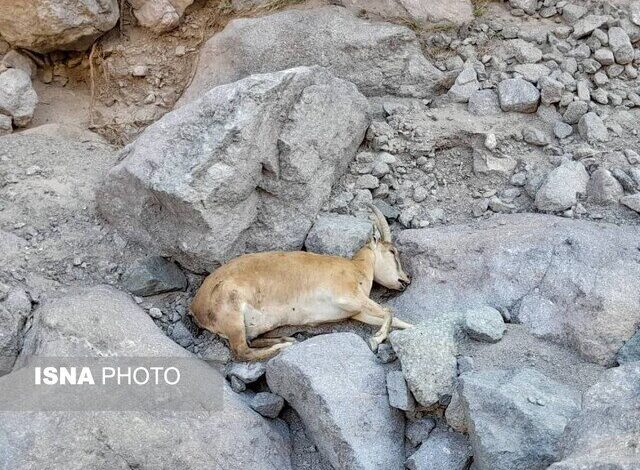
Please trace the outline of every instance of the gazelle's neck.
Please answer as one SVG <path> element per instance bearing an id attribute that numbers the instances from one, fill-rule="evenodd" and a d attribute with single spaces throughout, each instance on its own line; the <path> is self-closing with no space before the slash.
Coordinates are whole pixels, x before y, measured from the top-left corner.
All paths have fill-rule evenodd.
<path id="1" fill-rule="evenodd" d="M 368 296 L 372 287 L 374 275 L 375 257 L 375 252 L 368 242 L 365 246 L 355 253 L 351 260 L 356 267 L 357 271 L 361 274 L 362 278 L 360 281 L 360 285 L 365 294 Z"/>

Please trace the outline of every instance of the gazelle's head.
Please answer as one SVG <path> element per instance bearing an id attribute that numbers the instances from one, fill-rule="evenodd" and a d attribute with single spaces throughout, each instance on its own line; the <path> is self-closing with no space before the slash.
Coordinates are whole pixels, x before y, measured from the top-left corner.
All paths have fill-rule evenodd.
<path id="1" fill-rule="evenodd" d="M 388 288 L 396 290 L 403 290 L 410 284 L 410 277 L 403 271 L 397 250 L 393 244 L 391 238 L 391 232 L 385 217 L 377 207 L 370 205 L 372 211 L 374 216 L 374 235 L 371 246 L 375 256 L 374 271 L 374 281 Z"/>

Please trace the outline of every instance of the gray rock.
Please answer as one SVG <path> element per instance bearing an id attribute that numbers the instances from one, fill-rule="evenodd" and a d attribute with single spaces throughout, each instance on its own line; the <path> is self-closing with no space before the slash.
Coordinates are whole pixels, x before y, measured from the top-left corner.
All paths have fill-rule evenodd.
<path id="1" fill-rule="evenodd" d="M 460 377 L 458 390 L 468 425 L 470 440 L 473 448 L 474 464 L 480 470 L 511 470 L 515 468 L 540 469 L 546 468 L 559 457 L 559 441 L 569 420 L 579 413 L 581 396 L 578 391 L 550 379 L 533 369 L 487 370 L 464 374 Z"/>
<path id="2" fill-rule="evenodd" d="M 187 289 L 187 279 L 183 273 L 177 265 L 159 256 L 152 256 L 142 259 L 136 260 L 127 270 L 123 276 L 122 282 L 124 287 L 130 292 L 135 295 L 142 296 L 149 296 L 171 291 Z"/>
<path id="3" fill-rule="evenodd" d="M 357 335 L 350 333 L 337 333 L 317 336 L 288 348 L 270 361 L 267 366 L 267 381 L 272 391 L 283 397 L 297 412 L 304 423 L 306 431 L 323 455 L 334 468 L 349 469 L 401 468 L 404 457 L 404 421 L 400 412 L 389 407 L 385 379 L 385 371 L 363 340 Z"/>
<path id="4" fill-rule="evenodd" d="M 604 15 L 589 15 L 577 21 L 574 25 L 573 37 L 578 39 L 588 35 L 598 28 L 602 26 L 608 21 L 609 17 Z"/>
<path id="5" fill-rule="evenodd" d="M 548 212 L 556 212 L 565 210 L 571 208 L 577 201 L 577 196 L 586 192 L 586 187 L 589 180 L 589 176 L 581 162 L 567 161 L 549 173 L 545 181 L 538 191 L 535 198 L 535 205 L 538 210 Z"/>
<path id="6" fill-rule="evenodd" d="M 532 145 L 541 146 L 545 146 L 549 144 L 550 140 L 548 136 L 540 129 L 528 127 L 522 131 L 523 138 L 526 142 Z"/>
<path id="7" fill-rule="evenodd" d="M 465 332 L 473 339 L 486 342 L 495 343 L 501 339 L 505 331 L 505 325 L 501 313 L 492 307 L 484 307 L 468 310 L 465 315 L 464 328 Z"/>
<path id="8" fill-rule="evenodd" d="M 386 364 L 393 362 L 397 359 L 397 356 L 391 345 L 387 343 L 380 344 L 376 353 L 378 358 L 381 363 Z"/>
<path id="9" fill-rule="evenodd" d="M 608 131 L 601 118 L 594 112 L 588 112 L 581 117 L 578 124 L 578 130 L 583 138 L 588 141 L 597 141 L 604 142 L 609 140 Z"/>
<path id="10" fill-rule="evenodd" d="M 199 100 L 169 113 L 145 130 L 133 144 L 124 148 L 121 162 L 110 171 L 96 197 L 103 216 L 126 236 L 194 271 L 210 271 L 223 262 L 242 253 L 255 251 L 300 249 L 315 218 L 336 180 L 343 174 L 363 139 L 368 123 L 366 100 L 352 84 L 335 78 L 324 69 L 301 67 L 271 74 L 259 75 L 213 89 Z"/>
<path id="11" fill-rule="evenodd" d="M 462 434 L 445 431 L 434 431 L 424 443 L 420 446 L 419 450 L 409 457 L 404 465 L 410 470 L 464 470 L 467 466 L 472 456 L 469 444 L 469 440 Z"/>
<path id="12" fill-rule="evenodd" d="M 471 371 L 474 369 L 474 361 L 472 357 L 468 356 L 460 356 L 462 357 L 458 357 L 457 363 L 458 369 L 458 374 L 460 374 Z"/>
<path id="13" fill-rule="evenodd" d="M 540 61 L 542 58 L 542 51 L 532 44 L 522 39 L 513 39 L 506 42 L 505 46 L 509 54 L 513 56 L 519 64 L 533 64 Z"/>
<path id="14" fill-rule="evenodd" d="M 617 179 L 612 176 L 611 172 L 603 168 L 599 168 L 591 174 L 587 188 L 587 192 L 588 200 L 593 203 L 602 205 L 613 204 L 617 204 L 619 199 L 623 196 L 624 191 Z"/>
<path id="15" fill-rule="evenodd" d="M 5 301 L 0 304 L 0 376 L 7 374 L 11 371 L 20 351 L 20 346 L 22 334 L 31 310 L 31 303 L 27 297 L 28 307 L 22 306 L 17 294 L 14 294 L 12 299 L 12 290 Z"/>
<path id="16" fill-rule="evenodd" d="M 516 9 L 520 9 L 526 12 L 527 14 L 532 15 L 534 14 L 537 8 L 537 0 L 509 0 L 510 7 Z"/>
<path id="17" fill-rule="evenodd" d="M 391 371 L 387 373 L 386 379 L 387 389 L 389 397 L 389 404 L 393 407 L 405 411 L 413 411 L 415 408 L 415 401 L 408 388 L 402 372 L 398 371 Z"/>
<path id="18" fill-rule="evenodd" d="M 609 49 L 605 48 L 601 48 L 596 50 L 594 54 L 594 59 L 601 64 L 606 66 L 614 63 L 615 61 L 613 52 Z"/>
<path id="19" fill-rule="evenodd" d="M 628 161 L 631 165 L 640 164 L 640 156 L 635 150 L 631 149 L 625 149 L 624 152 L 625 156 L 626 156 Z"/>
<path id="20" fill-rule="evenodd" d="M 609 46 L 613 52 L 616 63 L 624 65 L 632 62 L 634 58 L 634 49 L 628 36 L 624 29 L 620 27 L 611 27 L 608 32 L 609 42 Z"/>
<path id="21" fill-rule="evenodd" d="M 573 127 L 566 123 L 560 121 L 556 121 L 554 125 L 554 135 L 559 139 L 563 139 L 568 137 L 573 134 Z"/>
<path id="22" fill-rule="evenodd" d="M 164 410 L 97 412 L 3 412 L 0 417 L 0 433 L 3 437 L 3 464 L 9 468 L 34 469 L 51 467 L 66 468 L 173 468 L 196 469 L 217 454 L 240 468 L 290 468 L 290 450 L 288 440 L 281 432 L 243 403 L 223 382 L 217 371 L 175 344 L 159 330 L 145 312 L 127 295 L 112 288 L 100 286 L 71 292 L 62 298 L 49 300 L 35 312 L 33 324 L 25 338 L 19 366 L 25 365 L 32 357 L 86 357 L 179 358 L 192 361 L 193 367 L 199 367 L 201 377 L 213 387 L 220 387 L 220 398 L 225 404 L 218 409 L 215 403 L 199 403 L 198 411 L 181 413 Z M 17 368 L 14 372 L 0 379 L 0 389 L 4 393 L 15 385 L 13 376 L 22 370 Z M 24 396 L 25 404 L 37 397 Z"/>
<path id="23" fill-rule="evenodd" d="M 372 234 L 372 224 L 368 221 L 347 215 L 331 214 L 324 214 L 319 216 L 306 238 L 305 243 L 306 250 L 316 253 L 335 255 L 350 258 L 365 244 Z"/>
<path id="24" fill-rule="evenodd" d="M 587 8 L 581 5 L 573 4 L 568 4 L 563 7 L 562 15 L 566 22 L 570 24 L 574 24 L 588 12 Z"/>
<path id="25" fill-rule="evenodd" d="M 534 64 L 526 63 L 524 64 L 519 64 L 515 65 L 513 69 L 516 73 L 520 75 L 526 80 L 536 84 L 544 77 L 548 77 L 550 73 L 550 69 L 546 66 L 542 64 Z"/>
<path id="26" fill-rule="evenodd" d="M 638 185 L 635 180 L 620 167 L 616 167 L 611 170 L 612 175 L 620 182 L 625 191 L 632 193 L 638 192 Z"/>
<path id="27" fill-rule="evenodd" d="M 29 75 L 31 79 L 35 74 L 37 70 L 35 63 L 27 56 L 15 50 L 12 50 L 6 53 L 0 62 L 0 63 L 8 68 L 13 68 L 21 70 Z"/>
<path id="28" fill-rule="evenodd" d="M 199 63 L 194 79 L 179 102 L 180 105 L 200 97 L 203 93 L 216 86 L 234 81 L 252 74 L 277 71 L 303 65 L 320 65 L 326 67 L 336 76 L 352 82 L 367 96 L 392 95 L 428 98 L 432 96 L 443 74 L 424 58 L 414 33 L 409 28 L 382 22 L 371 23 L 358 18 L 345 9 L 336 6 L 301 10 L 289 10 L 262 17 L 238 19 L 231 21 L 224 30 L 207 41 L 201 49 Z"/>
<path id="29" fill-rule="evenodd" d="M 18 127 L 24 127 L 30 123 L 38 101 L 38 97 L 32 86 L 30 77 L 27 73 L 19 69 L 12 68 L 0 73 L 0 114 L 5 114 L 12 117 L 14 125 Z"/>
<path id="30" fill-rule="evenodd" d="M 149 28 L 155 32 L 160 33 L 171 30 L 178 26 L 186 8 L 192 4 L 194 0 L 130 0 L 130 3 L 133 8 L 133 12 L 140 25 Z"/>
<path id="31" fill-rule="evenodd" d="M 432 431 L 436 426 L 435 419 L 427 417 L 414 421 L 407 422 L 405 432 L 406 437 L 411 446 L 416 447 L 425 441 L 426 441 Z"/>
<path id="32" fill-rule="evenodd" d="M 264 363 L 258 362 L 239 362 L 235 363 L 232 363 L 227 366 L 225 372 L 225 377 L 235 377 L 247 385 L 255 382 L 265 375 L 266 371 L 266 367 Z"/>
<path id="33" fill-rule="evenodd" d="M 0 136 L 3 135 L 10 134 L 13 130 L 12 122 L 12 118 L 3 114 L 0 114 Z"/>
<path id="34" fill-rule="evenodd" d="M 480 84 L 477 78 L 477 74 L 474 68 L 470 67 L 461 71 L 457 77 L 453 86 L 448 90 L 448 95 L 453 102 L 464 103 L 468 102 L 471 95 L 478 91 L 480 87 Z"/>
<path id="35" fill-rule="evenodd" d="M 568 105 L 566 110 L 563 115 L 563 119 L 566 123 L 570 124 L 574 124 L 578 123 L 581 117 L 586 114 L 589 110 L 588 103 L 581 101 L 573 101 Z"/>
<path id="36" fill-rule="evenodd" d="M 638 387 L 640 380 L 640 360 L 608 370 L 598 383 L 597 383 L 584 394 L 582 402 L 582 412 L 568 424 L 562 444 L 562 460 L 550 466 L 550 470 L 609 469 L 624 470 L 634 470 L 638 468 L 638 448 L 640 444 L 640 398 Z"/>
<path id="37" fill-rule="evenodd" d="M 480 90 L 470 94 L 468 105 L 468 111 L 472 114 L 482 116 L 498 115 L 502 112 L 497 94 L 492 90 Z"/>
<path id="38" fill-rule="evenodd" d="M 120 15 L 118 0 L 68 0 L 62 8 L 56 0 L 26 0 L 19 3 L 13 2 L 3 2 L 0 6 L 0 35 L 13 46 L 31 50 L 40 53 L 46 53 L 56 50 L 86 50 L 99 36 L 115 27 Z"/>
<path id="39" fill-rule="evenodd" d="M 402 366 L 402 371 L 411 390 L 417 402 L 427 407 L 435 404 L 450 397 L 454 387 L 454 383 L 457 373 L 457 363 L 456 359 L 457 347 L 455 337 L 459 321 L 458 314 L 444 314 L 437 317 L 431 318 L 410 329 L 393 331 L 389 338 Z"/>
<path id="40" fill-rule="evenodd" d="M 266 392 L 258 392 L 251 400 L 250 405 L 252 409 L 261 415 L 268 418 L 275 418 L 278 416 L 284 405 L 284 399 L 278 395 Z"/>
<path id="41" fill-rule="evenodd" d="M 517 165 L 517 161 L 513 158 L 492 153 L 488 151 L 484 151 L 474 147 L 473 156 L 473 170 L 476 175 L 488 175 L 495 174 L 509 177 Z"/>
<path id="42" fill-rule="evenodd" d="M 402 295 L 393 299 L 388 305 L 404 320 L 417 324 L 442 312 L 461 311 L 487 304 L 499 310 L 508 308 L 514 322 L 520 322 L 529 331 L 544 338 L 559 342 L 591 361 L 606 365 L 614 363 L 616 353 L 635 332 L 640 321 L 640 300 L 637 294 L 640 266 L 635 262 L 640 231 L 639 227 L 587 222 L 538 214 L 494 215 L 490 220 L 436 228 L 401 231 L 396 238 L 396 245 L 402 254 L 405 269 L 413 275 L 413 282 Z"/>
<path id="43" fill-rule="evenodd" d="M 544 77 L 539 80 L 539 84 L 541 89 L 541 100 L 543 104 L 549 104 L 556 103 L 560 102 L 564 88 L 564 84 L 554 79 L 548 77 Z"/>
<path id="44" fill-rule="evenodd" d="M 638 330 L 623 346 L 618 352 L 616 357 L 617 363 L 621 365 L 627 363 L 636 361 L 640 361 L 640 330 Z"/>
<path id="45" fill-rule="evenodd" d="M 498 85 L 498 93 L 501 109 L 506 112 L 513 112 L 532 113 L 537 110 L 540 94 L 536 87 L 529 82 L 520 78 L 502 80 Z"/>
<path id="46" fill-rule="evenodd" d="M 640 214 L 640 193 L 635 194 L 623 197 L 620 199 L 620 203 L 632 210 Z"/>

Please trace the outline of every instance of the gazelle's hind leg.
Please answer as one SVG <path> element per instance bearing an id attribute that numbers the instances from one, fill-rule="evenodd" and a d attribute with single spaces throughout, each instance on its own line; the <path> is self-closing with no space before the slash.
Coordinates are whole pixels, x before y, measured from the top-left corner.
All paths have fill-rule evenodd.
<path id="1" fill-rule="evenodd" d="M 235 357 L 240 360 L 249 361 L 255 361 L 267 359 L 275 355 L 281 350 L 291 345 L 291 342 L 279 342 L 266 347 L 250 347 L 247 340 L 243 310 L 245 303 L 241 301 L 237 292 L 235 291 L 229 293 L 229 298 L 219 306 L 224 310 L 220 312 L 219 318 L 224 318 L 224 324 L 222 330 L 228 339 L 230 347 Z"/>
<path id="2" fill-rule="evenodd" d="M 286 336 L 281 337 L 267 338 L 257 338 L 250 341 L 250 347 L 264 347 L 282 343 L 295 343 L 298 341 L 294 337 Z"/>

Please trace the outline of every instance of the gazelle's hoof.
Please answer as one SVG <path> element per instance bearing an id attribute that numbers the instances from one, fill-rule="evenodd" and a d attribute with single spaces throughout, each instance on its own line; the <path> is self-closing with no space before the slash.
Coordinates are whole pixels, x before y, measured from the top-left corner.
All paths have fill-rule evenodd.
<path id="1" fill-rule="evenodd" d="M 378 349 L 379 343 L 375 337 L 371 337 L 368 342 L 368 344 L 372 352 L 376 353 Z"/>

